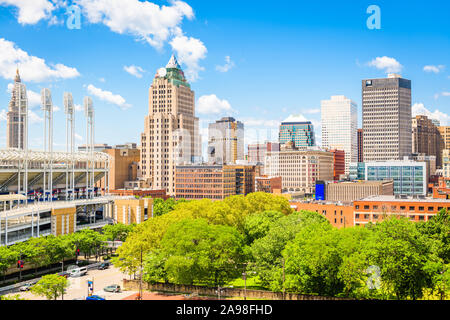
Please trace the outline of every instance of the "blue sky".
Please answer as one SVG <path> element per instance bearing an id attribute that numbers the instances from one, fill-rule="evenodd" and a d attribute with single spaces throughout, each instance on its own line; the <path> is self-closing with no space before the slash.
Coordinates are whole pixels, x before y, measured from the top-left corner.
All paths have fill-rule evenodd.
<path id="1" fill-rule="evenodd" d="M 30 129 L 30 146 L 35 149 L 42 148 L 43 117 L 37 94 L 45 87 L 51 88 L 54 103 L 60 110 L 55 113 L 55 148 L 64 149 L 65 119 L 62 102 L 64 91 L 72 92 L 76 104 L 81 105 L 84 95 L 93 97 L 96 114 L 96 143 L 120 144 L 126 142 L 139 142 L 148 108 L 148 90 L 157 69 L 166 65 L 173 51 L 178 56 L 196 94 L 197 114 L 201 118 L 202 133 L 206 134 L 207 124 L 223 116 L 232 116 L 246 124 L 247 142 L 275 138 L 279 122 L 294 114 L 313 121 L 320 142 L 320 101 L 335 95 L 346 95 L 358 104 L 361 119 L 361 79 L 380 78 L 393 70 L 412 81 L 413 112 L 432 116 L 450 126 L 450 3 L 446 1 L 302 1 L 273 2 L 252 0 L 200 1 L 81 0 L 77 1 L 41 0 L 19 5 L 14 0 L 0 0 L 0 146 L 5 147 L 6 125 L 4 117 L 10 97 L 8 87 L 18 65 L 33 102 Z M 81 29 L 68 29 L 66 7 L 75 3 L 81 10 Z M 381 29 L 370 30 L 365 22 L 372 15 L 365 12 L 370 5 L 377 5 L 381 11 Z M 77 144 L 85 140 L 84 112 L 76 112 Z"/>

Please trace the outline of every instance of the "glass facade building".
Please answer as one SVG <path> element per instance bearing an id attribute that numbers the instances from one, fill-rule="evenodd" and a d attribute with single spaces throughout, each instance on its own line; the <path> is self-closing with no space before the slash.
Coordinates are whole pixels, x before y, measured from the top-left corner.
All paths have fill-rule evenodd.
<path id="1" fill-rule="evenodd" d="M 427 185 L 427 180 L 426 163 L 422 162 L 404 161 L 392 161 L 390 162 L 376 162 L 352 163 L 350 167 L 350 178 L 354 180 L 360 180 L 375 181 L 392 179 L 394 182 L 394 195 L 426 195 Z"/>
<path id="2" fill-rule="evenodd" d="M 290 142 L 294 143 L 296 148 L 308 147 L 315 146 L 315 141 L 314 128 L 311 122 L 283 122 L 280 127 L 279 138 L 279 143 L 284 144 Z"/>

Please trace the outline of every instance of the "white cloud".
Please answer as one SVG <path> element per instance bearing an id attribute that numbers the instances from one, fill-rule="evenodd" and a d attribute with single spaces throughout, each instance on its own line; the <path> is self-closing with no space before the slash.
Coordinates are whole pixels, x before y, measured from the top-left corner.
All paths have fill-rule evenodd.
<path id="1" fill-rule="evenodd" d="M 200 114 L 213 114 L 230 113 L 234 112 L 230 104 L 227 100 L 221 100 L 214 94 L 210 95 L 205 95 L 199 98 L 197 102 L 196 111 Z"/>
<path id="2" fill-rule="evenodd" d="M 304 122 L 308 121 L 303 115 L 299 114 L 297 115 L 291 115 L 286 119 L 282 122 Z"/>
<path id="3" fill-rule="evenodd" d="M 382 57 L 378 57 L 374 59 L 367 64 L 370 66 L 372 66 L 380 70 L 384 70 L 387 73 L 396 73 L 401 72 L 401 71 L 403 67 L 396 59 L 390 57 L 384 56 Z"/>
<path id="4" fill-rule="evenodd" d="M 145 70 L 138 66 L 132 65 L 130 66 L 124 66 L 124 70 L 128 73 L 138 78 L 142 78 L 142 73 L 146 71 Z"/>
<path id="5" fill-rule="evenodd" d="M 442 92 L 440 93 L 436 93 L 434 96 L 434 97 L 436 100 L 441 96 L 446 97 L 450 96 L 450 92 Z"/>
<path id="6" fill-rule="evenodd" d="M 205 69 L 199 65 L 199 60 L 204 59 L 207 53 L 207 49 L 203 43 L 203 42 L 198 39 L 182 35 L 180 30 L 178 35 L 170 41 L 170 45 L 177 54 L 179 62 L 185 64 L 187 67 L 186 71 L 186 75 L 189 81 L 196 81 L 199 77 L 199 72 Z"/>
<path id="7" fill-rule="evenodd" d="M 28 109 L 28 120 L 30 124 L 40 123 L 44 121 L 44 119 L 36 113 L 30 109 Z"/>
<path id="8" fill-rule="evenodd" d="M 75 111 L 79 111 L 78 112 L 84 111 L 84 107 L 81 105 L 76 104 L 74 105 Z"/>
<path id="9" fill-rule="evenodd" d="M 0 6 L 14 6 L 18 9 L 17 16 L 18 22 L 23 25 L 31 24 L 35 24 L 44 19 L 50 19 L 52 11 L 56 8 L 51 1 L 45 0 L 0 0 Z"/>
<path id="10" fill-rule="evenodd" d="M 450 115 L 447 114 L 440 111 L 436 109 L 436 110 L 432 112 L 428 109 L 425 107 L 423 103 L 415 103 L 412 107 L 412 116 L 414 117 L 417 115 L 424 115 L 431 119 L 439 120 L 441 125 L 445 126 L 450 125 Z"/>
<path id="11" fill-rule="evenodd" d="M 439 66 L 432 65 L 428 65 L 423 68 L 423 71 L 428 72 L 438 73 L 443 70 L 444 70 L 445 66 L 443 65 L 437 65 Z"/>
<path id="12" fill-rule="evenodd" d="M 223 73 L 227 72 L 235 66 L 234 62 L 231 60 L 230 56 L 226 56 L 225 59 L 226 64 L 222 66 L 218 65 L 216 66 L 216 70 Z"/>
<path id="13" fill-rule="evenodd" d="M 161 49 L 166 42 L 169 42 L 173 50 L 177 53 L 180 63 L 184 63 L 187 67 L 186 72 L 187 77 L 190 81 L 194 81 L 198 79 L 198 73 L 205 69 L 199 66 L 199 60 L 204 59 L 208 50 L 199 39 L 185 36 L 180 26 L 184 18 L 191 20 L 194 18 L 194 13 L 192 8 L 186 3 L 182 1 L 171 1 L 169 6 L 160 6 L 152 2 L 135 0 L 122 0 L 118 1 L 104 0 L 77 0 L 76 3 L 80 5 L 89 22 L 94 23 L 102 23 L 111 29 L 111 31 L 121 34 L 129 34 L 134 36 L 139 40 L 145 41 L 157 49 Z"/>
<path id="14" fill-rule="evenodd" d="M 103 83 L 104 83 L 107 81 L 103 78 L 99 78 L 99 81 Z"/>
<path id="15" fill-rule="evenodd" d="M 30 90 L 27 90 L 28 104 L 30 108 L 32 108 L 37 107 L 41 105 L 41 94 L 35 92 Z"/>
<path id="16" fill-rule="evenodd" d="M 99 88 L 97 88 L 91 84 L 90 83 L 87 87 L 88 92 L 101 100 L 114 104 L 118 106 L 122 109 L 127 109 L 131 107 L 131 105 L 127 104 L 125 99 L 121 96 L 116 94 L 111 93 L 113 92 L 103 90 Z"/>
<path id="17" fill-rule="evenodd" d="M 81 141 L 83 140 L 83 137 L 80 135 L 76 133 L 75 132 L 74 136 L 76 140 Z"/>
<path id="18" fill-rule="evenodd" d="M 171 6 L 161 6 L 147 1 L 143 2 L 138 0 L 122 0 L 118 1 L 104 0 L 77 0 L 76 3 L 80 5 L 89 22 L 94 23 L 102 23 L 111 29 L 111 31 L 121 34 L 130 34 L 142 40 L 144 40 L 154 47 L 161 48 L 173 33 L 175 28 L 180 25 L 184 18 L 193 19 L 194 15 L 193 9 L 186 3 L 182 1 L 171 1 Z"/>
<path id="19" fill-rule="evenodd" d="M 13 42 L 0 38 L 0 76 L 8 80 L 14 80 L 16 72 L 16 67 L 19 66 L 21 77 L 23 81 L 27 81 L 40 82 L 55 79 L 66 79 L 78 77 L 80 75 L 76 68 L 72 68 L 59 63 L 51 66 L 47 65 L 44 59 L 33 56 L 31 56 L 26 52 L 17 47 Z"/>
<path id="20" fill-rule="evenodd" d="M 0 121 L 7 121 L 7 111 L 6 109 L 2 109 L 0 112 Z"/>

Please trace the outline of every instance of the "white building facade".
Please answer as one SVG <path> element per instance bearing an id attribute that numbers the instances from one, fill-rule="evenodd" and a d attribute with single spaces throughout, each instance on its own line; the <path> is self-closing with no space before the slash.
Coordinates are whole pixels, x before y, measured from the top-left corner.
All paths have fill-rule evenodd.
<path id="1" fill-rule="evenodd" d="M 325 100 L 321 101 L 322 144 L 322 147 L 326 149 L 331 149 L 344 150 L 345 154 L 345 173 L 348 174 L 350 163 L 357 161 L 358 154 L 357 135 L 358 124 L 357 111 L 357 104 L 350 99 L 342 95 L 332 96 L 330 100 Z"/>

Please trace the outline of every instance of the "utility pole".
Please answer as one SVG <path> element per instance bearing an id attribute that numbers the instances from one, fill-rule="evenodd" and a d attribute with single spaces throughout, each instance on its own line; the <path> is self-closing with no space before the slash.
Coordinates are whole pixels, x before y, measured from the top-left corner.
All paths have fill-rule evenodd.
<path id="1" fill-rule="evenodd" d="M 140 248 L 140 271 L 139 288 L 139 294 L 137 298 L 137 300 L 142 300 L 142 278 L 143 274 L 142 261 L 143 263 L 142 254 L 142 245 Z"/>
<path id="2" fill-rule="evenodd" d="M 285 260 L 284 258 L 282 259 L 283 265 L 283 300 L 285 300 Z"/>
<path id="3" fill-rule="evenodd" d="M 242 273 L 244 281 L 244 300 L 246 300 L 247 294 L 246 279 L 247 274 L 244 270 L 244 273 Z"/>

